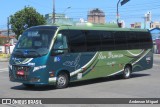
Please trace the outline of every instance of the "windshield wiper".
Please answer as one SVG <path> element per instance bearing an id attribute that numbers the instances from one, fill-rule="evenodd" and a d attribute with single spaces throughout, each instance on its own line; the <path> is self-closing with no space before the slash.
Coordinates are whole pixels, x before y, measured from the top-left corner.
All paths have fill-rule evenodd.
<path id="1" fill-rule="evenodd" d="M 23 53 L 23 51 L 17 50 L 14 52 L 13 51 L 13 55 L 16 57 L 26 58 L 31 57 L 41 57 L 42 56 L 39 52 L 35 51 L 31 50 L 33 51 L 28 51 L 28 53 L 26 54 Z"/>

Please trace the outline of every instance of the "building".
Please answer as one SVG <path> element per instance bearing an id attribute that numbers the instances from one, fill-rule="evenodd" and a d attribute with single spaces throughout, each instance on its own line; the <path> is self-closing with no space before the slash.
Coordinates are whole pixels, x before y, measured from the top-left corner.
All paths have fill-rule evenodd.
<path id="1" fill-rule="evenodd" d="M 131 28 L 141 28 L 141 22 L 136 22 L 133 24 L 131 24 Z"/>
<path id="2" fill-rule="evenodd" d="M 150 26 L 151 29 L 156 28 L 160 28 L 160 22 L 152 22 L 151 21 Z"/>
<path id="3" fill-rule="evenodd" d="M 67 16 L 64 14 L 55 14 L 55 23 L 58 24 L 73 24 L 74 23 L 72 18 L 65 17 Z M 47 24 L 49 25 L 53 24 L 53 14 L 46 14 L 45 17 Z"/>
<path id="4" fill-rule="evenodd" d="M 150 32 L 151 33 L 154 46 L 153 45 L 154 49 L 154 53 L 159 54 L 160 54 L 160 28 L 153 28 L 155 29 L 151 29 Z"/>
<path id="5" fill-rule="evenodd" d="M 0 53 L 12 53 L 13 49 L 14 49 L 15 45 L 17 42 L 17 41 L 15 37 L 16 37 L 15 33 L 13 33 L 10 29 L 9 34 L 9 38 L 8 35 L 8 31 L 6 30 L 1 30 L 0 33 Z"/>
<path id="6" fill-rule="evenodd" d="M 122 20 L 120 22 L 121 26 L 119 27 L 124 28 L 126 27 L 125 22 L 126 21 Z"/>
<path id="7" fill-rule="evenodd" d="M 106 22 L 105 19 L 105 13 L 101 10 L 97 8 L 95 9 L 94 9 L 90 11 L 89 11 L 87 16 L 88 22 L 98 24 L 104 24 Z"/>

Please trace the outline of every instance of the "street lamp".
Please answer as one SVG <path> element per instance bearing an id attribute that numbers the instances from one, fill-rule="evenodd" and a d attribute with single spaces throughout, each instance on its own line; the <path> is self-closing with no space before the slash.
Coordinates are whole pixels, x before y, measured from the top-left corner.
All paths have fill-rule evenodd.
<path id="1" fill-rule="evenodd" d="M 64 15 L 66 11 L 71 8 L 70 6 L 66 8 L 63 12 Z"/>
<path id="2" fill-rule="evenodd" d="M 118 9 L 119 5 L 120 1 L 121 1 L 121 6 L 125 4 L 129 1 L 131 0 L 122 0 L 124 1 L 119 0 L 118 0 L 117 5 L 117 24 L 120 28 L 119 18 L 120 14 L 119 16 L 119 7 Z"/>

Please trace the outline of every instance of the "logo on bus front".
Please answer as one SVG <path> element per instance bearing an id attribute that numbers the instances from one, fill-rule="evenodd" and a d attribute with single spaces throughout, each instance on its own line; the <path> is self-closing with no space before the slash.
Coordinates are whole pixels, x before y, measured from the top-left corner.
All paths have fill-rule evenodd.
<path id="1" fill-rule="evenodd" d="M 25 56 L 28 55 L 28 50 L 25 50 L 24 53 Z"/>

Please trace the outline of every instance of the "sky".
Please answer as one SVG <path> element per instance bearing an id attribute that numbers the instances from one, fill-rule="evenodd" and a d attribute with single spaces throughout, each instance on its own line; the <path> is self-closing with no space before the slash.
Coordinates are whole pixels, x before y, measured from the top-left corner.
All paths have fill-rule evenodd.
<path id="1" fill-rule="evenodd" d="M 55 12 L 58 13 L 63 13 L 67 15 L 67 17 L 73 18 L 74 20 L 78 20 L 81 18 L 87 20 L 87 14 L 89 10 L 96 8 L 98 8 L 105 12 L 106 18 L 106 22 L 111 22 L 116 21 L 116 9 L 118 0 L 55 0 Z M 152 21 L 160 21 L 160 0 L 130 0 L 130 1 L 122 6 L 119 3 L 119 8 L 120 20 L 124 20 L 127 26 L 129 26 L 131 23 L 140 22 L 144 23 L 144 14 L 148 13 L 146 12 L 151 12 L 152 16 Z M 0 0 L 1 1 L 0 10 L 0 29 L 6 29 L 7 27 L 7 17 L 11 16 L 9 15 L 14 15 L 15 13 L 16 12 L 22 9 L 26 6 L 29 6 L 35 8 L 40 14 L 44 15 L 50 13 L 52 13 L 53 9 L 53 0 Z M 71 7 L 68 9 L 66 8 Z"/>

